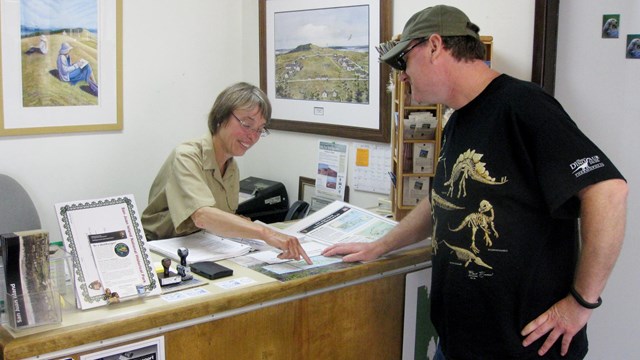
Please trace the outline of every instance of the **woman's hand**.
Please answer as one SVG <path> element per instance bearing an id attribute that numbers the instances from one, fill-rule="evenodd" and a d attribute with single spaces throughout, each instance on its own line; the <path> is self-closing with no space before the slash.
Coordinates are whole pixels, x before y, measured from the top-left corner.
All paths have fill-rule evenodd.
<path id="1" fill-rule="evenodd" d="M 283 259 L 293 259 L 297 260 L 304 259 L 308 264 L 312 264 L 312 262 L 296 237 L 278 232 L 267 228 L 268 233 L 264 240 L 270 245 L 278 248 L 284 251 L 277 257 Z"/>

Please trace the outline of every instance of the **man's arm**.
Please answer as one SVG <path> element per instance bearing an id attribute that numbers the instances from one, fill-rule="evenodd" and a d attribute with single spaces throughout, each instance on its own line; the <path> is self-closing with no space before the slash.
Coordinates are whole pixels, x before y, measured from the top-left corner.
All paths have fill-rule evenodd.
<path id="1" fill-rule="evenodd" d="M 323 256 L 344 255 L 343 261 L 349 262 L 373 260 L 389 252 L 425 239 L 432 233 L 432 226 L 431 207 L 428 198 L 424 198 L 402 221 L 383 237 L 372 243 L 352 243 L 332 245 L 323 251 Z"/>
<path id="2" fill-rule="evenodd" d="M 615 179 L 601 182 L 590 186 L 582 190 L 578 196 L 581 201 L 581 249 L 574 282 L 574 288 L 587 302 L 596 303 L 605 286 L 607 280 L 612 271 L 622 246 L 626 221 L 626 208 L 628 188 L 626 181 Z M 550 333 L 538 352 L 541 356 L 548 351 L 558 338 L 562 337 L 561 355 L 566 355 L 571 341 L 574 335 L 585 326 L 593 310 L 581 306 L 572 295 L 568 295 L 522 329 L 522 335 L 526 337 L 523 342 L 523 346 L 528 346 L 545 334 Z"/>

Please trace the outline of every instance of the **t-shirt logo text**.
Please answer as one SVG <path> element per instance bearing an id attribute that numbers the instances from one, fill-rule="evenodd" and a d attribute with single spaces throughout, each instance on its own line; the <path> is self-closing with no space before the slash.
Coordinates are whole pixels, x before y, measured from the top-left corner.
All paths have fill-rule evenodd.
<path id="1" fill-rule="evenodd" d="M 570 165 L 573 174 L 577 178 L 591 171 L 599 168 L 604 167 L 604 164 L 600 162 L 599 156 L 594 156 L 577 160 Z"/>

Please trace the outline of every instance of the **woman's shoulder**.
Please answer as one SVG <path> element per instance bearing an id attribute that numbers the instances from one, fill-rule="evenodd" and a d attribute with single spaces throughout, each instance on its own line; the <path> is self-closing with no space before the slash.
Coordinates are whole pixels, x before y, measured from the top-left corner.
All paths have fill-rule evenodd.
<path id="1" fill-rule="evenodd" d="M 174 153 L 176 157 L 185 156 L 196 156 L 201 157 L 206 152 L 210 151 L 213 147 L 211 137 L 210 135 L 203 135 L 202 137 L 196 138 L 182 142 L 174 148 Z"/>

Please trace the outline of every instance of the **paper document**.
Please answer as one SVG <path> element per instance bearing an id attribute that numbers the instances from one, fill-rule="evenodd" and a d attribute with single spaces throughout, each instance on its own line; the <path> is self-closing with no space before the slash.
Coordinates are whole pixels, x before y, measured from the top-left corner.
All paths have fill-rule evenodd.
<path id="1" fill-rule="evenodd" d="M 348 145 L 344 143 L 340 143 L 324 141 L 319 141 L 319 148 L 318 152 L 319 160 L 317 165 L 316 186 L 316 195 L 331 200 L 344 200 L 345 196 L 346 183 L 347 179 L 348 157 Z"/>
<path id="2" fill-rule="evenodd" d="M 189 254 L 187 258 L 188 263 L 193 263 L 203 261 L 215 261 L 234 257 L 246 254 L 251 250 L 250 246 L 203 231 L 185 236 L 161 240 L 148 241 L 151 250 L 180 262 L 180 259 L 177 253 L 178 248 L 183 247 L 189 249 Z"/>
<path id="3" fill-rule="evenodd" d="M 367 210 L 355 206 L 341 201 L 335 201 L 322 209 L 300 220 L 286 229 L 286 232 L 295 236 L 304 241 L 314 241 L 329 245 L 340 243 L 357 242 L 372 242 L 378 239 L 390 231 L 398 222 L 384 217 Z"/>

